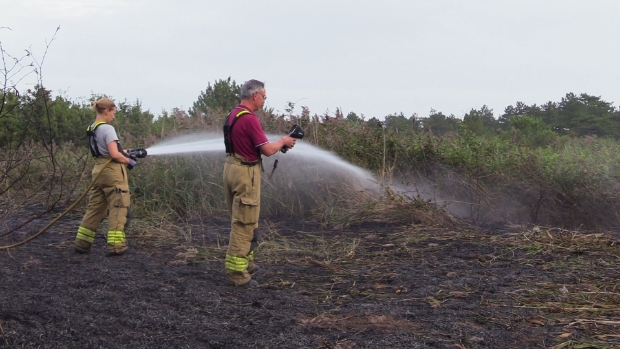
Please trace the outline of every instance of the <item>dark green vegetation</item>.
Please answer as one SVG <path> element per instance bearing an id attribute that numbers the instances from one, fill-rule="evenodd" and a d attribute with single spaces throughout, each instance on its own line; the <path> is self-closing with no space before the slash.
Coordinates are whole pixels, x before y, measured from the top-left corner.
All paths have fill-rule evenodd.
<path id="1" fill-rule="evenodd" d="M 345 117 L 338 109 L 333 113 L 313 114 L 303 106 L 298 114 L 294 104 L 290 102 L 283 114 L 268 109 L 258 113 L 267 133 L 284 134 L 293 123 L 300 123 L 306 131 L 305 141 L 334 152 L 350 162 L 375 173 L 380 183 L 424 201 L 434 201 L 461 217 L 479 222 L 494 221 L 521 222 L 570 228 L 616 227 L 620 225 L 618 185 L 620 162 L 618 138 L 620 134 L 620 110 L 599 97 L 569 93 L 558 102 L 528 106 L 520 102 L 508 107 L 498 118 L 485 106 L 478 110 L 473 109 L 461 119 L 432 110 L 428 117 L 389 115 L 382 121 L 350 113 Z M 0 148 L 3 154 L 0 176 L 4 184 L 0 199 L 15 205 L 21 202 L 15 198 L 16 188 L 33 195 L 47 189 L 55 194 L 44 200 L 51 205 L 68 199 L 85 184 L 73 180 L 77 172 L 86 177 L 91 166 L 87 162 L 84 129 L 95 117 L 90 105 L 60 96 L 53 97 L 45 88 L 38 87 L 21 94 L 6 88 L 0 113 Z M 223 211 L 220 188 L 221 157 L 215 153 L 189 156 L 147 158 L 133 173 L 132 182 L 135 206 L 140 214 L 190 219 Z M 188 133 L 212 132 L 218 137 L 225 114 L 238 100 L 240 86 L 229 78 L 208 85 L 188 113 L 176 109 L 158 116 L 144 110 L 139 102 L 120 101 L 115 125 L 125 147 L 148 147 L 160 140 Z M 265 210 L 269 214 L 321 218 L 336 223 L 349 224 L 351 220 L 346 211 L 359 212 L 359 200 L 349 200 L 327 190 L 317 197 L 315 189 L 306 194 L 298 191 L 282 200 L 277 183 L 286 181 L 286 174 L 280 172 L 266 191 Z M 325 217 L 326 206 L 331 206 L 329 217 Z M 62 182 L 60 176 L 71 180 Z"/>

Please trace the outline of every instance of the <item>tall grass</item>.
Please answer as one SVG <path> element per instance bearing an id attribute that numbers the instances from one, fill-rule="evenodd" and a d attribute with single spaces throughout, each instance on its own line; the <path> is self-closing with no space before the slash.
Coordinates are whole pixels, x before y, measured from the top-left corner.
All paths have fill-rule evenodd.
<path id="1" fill-rule="evenodd" d="M 27 142 L 23 146 L 13 149 L 5 149 L 0 156 L 0 200 L 4 209 L 9 210 L 19 207 L 26 203 L 35 203 L 50 208 L 59 203 L 64 204 L 69 201 L 78 188 L 77 184 L 82 179 L 87 156 L 71 144 L 65 144 L 48 148 L 33 142 Z"/>
<path id="2" fill-rule="evenodd" d="M 225 156 L 221 153 L 202 153 L 204 154 L 146 157 L 130 174 L 134 212 L 143 216 L 164 216 L 171 219 L 192 220 L 200 220 L 206 218 L 227 218 L 228 214 L 224 199 L 222 174 Z M 356 210 L 371 198 L 368 192 L 356 187 L 355 181 L 347 174 L 320 170 L 313 164 L 294 158 L 283 158 L 271 177 L 273 161 L 265 159 L 264 163 L 265 171 L 262 175 L 261 202 L 261 213 L 266 216 L 308 219 L 319 219 L 327 223 L 343 223 L 351 210 Z"/>
<path id="3" fill-rule="evenodd" d="M 315 115 L 311 118 L 301 116 L 293 117 L 292 121 L 301 122 L 306 130 L 307 140 L 323 148 L 331 150 L 350 162 L 375 172 L 385 186 L 399 189 L 415 199 L 430 200 L 465 218 L 480 222 L 497 221 L 540 224 L 574 228 L 615 227 L 620 226 L 618 208 L 620 204 L 619 184 L 620 146 L 616 140 L 591 137 L 577 138 L 552 134 L 548 141 L 538 139 L 543 146 L 532 146 L 528 135 L 520 135 L 514 131 L 480 136 L 466 130 L 438 137 L 427 131 L 404 131 L 384 128 L 373 124 L 350 122 L 342 118 Z"/>
<path id="4" fill-rule="evenodd" d="M 429 202 L 467 219 L 479 222 L 496 221 L 550 225 L 561 227 L 615 227 L 620 225 L 620 197 L 619 193 L 620 144 L 608 139 L 557 137 L 547 146 L 535 148 L 522 143 L 517 138 L 499 134 L 479 136 L 466 130 L 438 137 L 427 131 L 402 131 L 326 115 L 311 115 L 306 110 L 300 115 L 279 116 L 264 113 L 259 115 L 267 133 L 284 134 L 293 123 L 300 123 L 306 131 L 305 141 L 331 151 L 352 163 L 376 173 L 377 190 L 363 190 L 345 173 L 331 172 L 320 164 L 298 162 L 289 157 L 282 160 L 273 177 L 269 178 L 273 159 L 265 159 L 266 171 L 263 175 L 261 211 L 264 216 L 321 220 L 324 224 L 343 225 L 383 217 L 396 222 L 399 216 L 415 221 L 424 221 L 425 212 L 431 212 Z M 189 221 L 214 217 L 225 219 L 227 215 L 222 185 L 224 154 L 198 153 L 190 155 L 148 157 L 139 161 L 139 166 L 130 172 L 133 211 L 137 216 Z M 60 191 L 74 199 L 90 180 L 91 162 L 84 166 L 87 148 L 64 145 L 56 151 L 54 161 L 65 165 L 53 167 L 45 155 L 36 159 L 28 146 L 19 151 L 33 159 L 29 168 L 13 170 L 11 176 L 26 173 L 18 185 L 3 194 L 2 203 L 15 202 L 21 197 L 37 198 L 36 193 L 46 190 L 52 193 Z M 159 137 L 168 138 L 188 132 L 219 131 L 224 115 L 211 117 L 211 122 L 189 118 L 180 118 L 175 129 L 138 138 L 121 135 L 126 147 L 147 147 L 158 142 Z M 41 188 L 42 180 L 51 171 L 61 171 L 61 175 Z"/>

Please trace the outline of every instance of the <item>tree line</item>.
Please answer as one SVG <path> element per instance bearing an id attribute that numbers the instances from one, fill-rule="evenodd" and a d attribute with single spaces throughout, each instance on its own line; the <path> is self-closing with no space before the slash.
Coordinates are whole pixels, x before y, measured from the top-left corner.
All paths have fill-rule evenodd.
<path id="1" fill-rule="evenodd" d="M 503 113 L 496 117 L 491 109 L 485 105 L 478 109 L 472 109 L 461 118 L 433 110 L 425 118 L 415 114 L 407 117 L 402 113 L 389 114 L 382 120 L 375 117 L 368 119 L 351 111 L 345 117 L 339 109 L 331 114 L 321 115 L 321 120 L 335 118 L 372 127 L 384 127 L 389 130 L 399 132 L 413 131 L 418 132 L 426 131 L 438 136 L 454 133 L 468 132 L 480 136 L 502 135 L 517 139 L 530 146 L 544 146 L 551 143 L 559 136 L 591 136 L 620 139 L 620 110 L 600 97 L 586 94 L 568 93 L 558 102 L 551 101 L 541 105 L 530 105 L 520 102 L 505 108 Z M 1 94 L 2 110 L 0 117 L 0 148 L 9 145 L 21 144 L 26 140 L 45 142 L 85 144 L 85 128 L 94 120 L 95 114 L 91 109 L 90 102 L 75 102 L 64 96 L 55 96 L 43 86 L 36 87 L 21 94 L 10 91 Z M 140 101 L 131 102 L 125 101 L 117 102 L 118 110 L 115 123 L 118 133 L 128 141 L 151 140 L 163 137 L 167 134 L 192 129 L 197 122 L 205 129 L 221 125 L 223 116 L 239 102 L 241 86 L 229 77 L 208 84 L 188 111 L 174 109 L 169 112 L 163 112 L 157 117 L 148 110 L 144 110 Z M 288 116 L 292 115 L 295 105 L 290 101 L 285 109 Z M 301 118 L 309 118 L 308 108 L 302 108 Z M 274 109 L 263 111 L 275 116 Z M 93 100 L 102 96 L 92 95 Z"/>

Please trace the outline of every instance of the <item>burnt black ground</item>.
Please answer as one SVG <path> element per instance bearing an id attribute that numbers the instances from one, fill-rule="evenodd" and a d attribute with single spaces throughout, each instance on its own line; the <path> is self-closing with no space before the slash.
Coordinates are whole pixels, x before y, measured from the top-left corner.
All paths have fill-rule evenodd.
<path id="1" fill-rule="evenodd" d="M 321 236 L 316 240 L 336 243 L 351 238 L 358 243 L 355 255 L 329 257 L 293 248 L 278 259 L 273 252 L 261 260 L 261 248 L 256 253 L 261 269 L 254 278 L 262 285 L 254 289 L 235 288 L 226 284 L 223 277 L 223 251 L 216 248 L 218 241 L 226 245 L 228 222 L 210 222 L 201 230 L 193 230 L 191 239 L 149 241 L 144 237 L 130 235 L 128 254 L 112 257 L 106 256 L 104 235 L 99 232 L 91 254 L 83 255 L 73 252 L 72 244 L 79 217 L 64 219 L 39 238 L 26 245 L 0 253 L 0 347 L 17 348 L 477 348 L 546 348 L 573 340 L 566 348 L 582 343 L 599 343 L 599 348 L 618 345 L 613 338 L 596 342 L 593 330 L 586 326 L 568 326 L 571 320 L 584 315 L 553 312 L 542 308 L 525 306 L 519 295 L 526 289 L 540 289 L 541 282 L 576 289 L 584 280 L 599 277 L 602 284 L 618 276 L 617 268 L 606 264 L 595 274 L 590 273 L 601 252 L 575 254 L 562 250 L 532 255 L 530 250 L 510 247 L 495 240 L 504 233 L 470 233 L 375 223 L 338 230 L 323 229 L 320 225 L 264 220 L 262 226 L 279 233 L 273 240 L 310 241 L 308 236 Z M 584 268 L 562 267 L 568 253 L 570 261 Z M 11 239 L 18 239 L 37 230 L 32 227 Z M 602 315 L 618 320 L 617 309 Z M 611 333 L 619 328 L 611 326 L 605 333 Z M 197 251 L 192 258 L 186 251 Z M 6 236 L 0 243 L 8 243 Z"/>

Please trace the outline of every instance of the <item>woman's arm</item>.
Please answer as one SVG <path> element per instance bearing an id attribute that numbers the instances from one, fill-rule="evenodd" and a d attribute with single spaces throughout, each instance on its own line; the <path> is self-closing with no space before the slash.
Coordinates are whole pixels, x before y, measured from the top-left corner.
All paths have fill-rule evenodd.
<path id="1" fill-rule="evenodd" d="M 115 162 L 119 163 L 128 164 L 130 163 L 130 159 L 124 156 L 118 149 L 118 143 L 117 141 L 113 141 L 107 144 L 108 153 L 109 151 L 111 157 Z"/>

